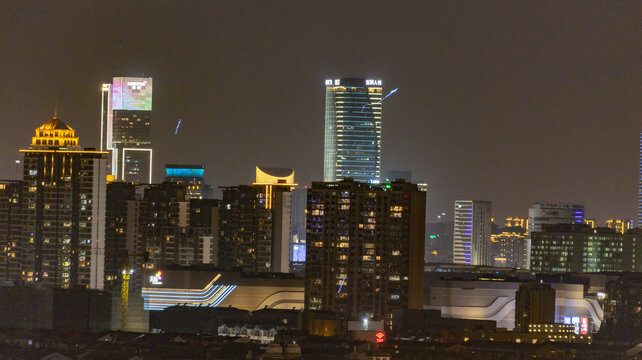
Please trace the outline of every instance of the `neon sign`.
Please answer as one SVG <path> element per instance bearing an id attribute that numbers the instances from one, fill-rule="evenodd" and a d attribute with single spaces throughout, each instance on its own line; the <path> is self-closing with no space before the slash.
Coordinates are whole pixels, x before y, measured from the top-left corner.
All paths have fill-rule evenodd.
<path id="1" fill-rule="evenodd" d="M 149 278 L 149 282 L 154 285 L 161 285 L 163 284 L 162 280 L 163 280 L 162 276 L 162 272 L 159 270 L 155 275 L 151 275 Z"/>
<path id="2" fill-rule="evenodd" d="M 383 343 L 385 340 L 385 333 L 380 331 L 376 333 L 375 334 L 375 342 L 378 343 Z"/>
<path id="3" fill-rule="evenodd" d="M 581 317 L 580 320 L 580 335 L 587 335 L 588 333 L 588 318 L 586 317 Z"/>

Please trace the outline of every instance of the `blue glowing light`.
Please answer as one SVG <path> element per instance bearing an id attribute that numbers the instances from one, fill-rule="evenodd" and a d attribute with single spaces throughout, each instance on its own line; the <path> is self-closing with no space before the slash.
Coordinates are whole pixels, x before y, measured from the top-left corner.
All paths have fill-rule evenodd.
<path id="1" fill-rule="evenodd" d="M 173 168 L 166 168 L 166 177 L 179 177 L 198 178 L 203 177 L 204 172 L 204 168 L 177 168 L 171 167 Z"/>

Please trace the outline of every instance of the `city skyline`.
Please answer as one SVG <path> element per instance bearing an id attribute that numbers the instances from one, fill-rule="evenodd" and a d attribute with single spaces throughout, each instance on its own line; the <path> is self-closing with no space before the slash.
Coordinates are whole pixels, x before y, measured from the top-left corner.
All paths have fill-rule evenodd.
<path id="1" fill-rule="evenodd" d="M 595 2 L 581 8 L 545 3 L 537 11 L 523 4 L 474 6 L 443 4 L 418 6 L 415 12 L 379 3 L 341 13 L 341 4 L 320 5 L 300 4 L 291 9 L 259 3 L 252 10 L 242 4 L 213 6 L 206 16 L 192 15 L 193 26 L 174 16 L 170 8 L 159 3 L 154 21 L 134 16 L 142 10 L 135 5 L 115 23 L 137 22 L 140 26 L 128 32 L 110 34 L 111 22 L 93 21 L 112 8 L 106 5 L 80 5 L 73 12 L 66 6 L 43 4 L 43 11 L 25 11 L 26 4 L 4 4 L 2 40 L 8 50 L 0 58 L 8 77 L 0 86 L 0 98 L 9 122 L 0 137 L 7 150 L 0 153 L 0 178 L 15 179 L 15 161 L 25 138 L 57 109 L 61 119 L 74 127 L 83 138 L 83 146 L 99 148 L 100 85 L 114 76 L 153 76 L 155 83 L 152 143 L 164 145 L 154 152 L 154 182 L 160 182 L 165 163 L 203 163 L 208 170 L 208 182 L 216 187 L 250 182 L 255 164 L 295 168 L 300 185 L 323 179 L 323 80 L 331 76 L 354 75 L 384 80 L 384 94 L 397 87 L 400 91 L 385 104 L 382 143 L 382 170 L 411 169 L 414 180 L 428 182 L 428 222 L 442 212 L 450 213 L 455 198 L 492 199 L 496 218 L 525 215 L 532 202 L 564 202 L 585 204 L 587 216 L 602 222 L 611 217 L 635 219 L 640 106 L 639 97 L 640 70 L 631 60 L 639 57 L 640 49 L 634 10 L 624 4 L 608 5 Z M 241 14 L 250 9 L 239 21 L 248 31 L 215 38 L 219 26 L 235 26 L 226 13 Z M 358 13 L 355 28 L 369 29 L 347 39 L 342 36 L 342 18 Z M 289 38 L 282 36 L 300 28 L 302 33 Z M 183 120 L 177 136 L 173 133 L 179 119 Z M 248 139 L 240 147 L 237 133 Z"/>

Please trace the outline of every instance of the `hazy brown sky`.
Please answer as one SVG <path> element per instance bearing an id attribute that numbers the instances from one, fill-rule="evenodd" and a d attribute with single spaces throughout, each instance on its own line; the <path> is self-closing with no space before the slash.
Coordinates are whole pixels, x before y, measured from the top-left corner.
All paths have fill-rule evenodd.
<path id="1" fill-rule="evenodd" d="M 322 179 L 324 78 L 359 76 L 382 79 L 386 89 L 400 88 L 383 106 L 383 168 L 412 170 L 414 180 L 428 181 L 429 221 L 442 211 L 452 213 L 454 199 L 492 200 L 495 216 L 525 216 L 532 201 L 571 201 L 585 204 L 590 217 L 634 217 L 637 205 L 638 141 L 642 111 L 642 2 L 638 1 L 340 1 L 148 1 L 0 1 L 0 106 L 3 118 L 0 133 L 0 178 L 14 178 L 18 149 L 28 145 L 34 129 L 50 117 L 57 100 L 59 117 L 77 130 L 82 147 L 99 146 L 100 85 L 115 75 L 154 77 L 153 126 L 155 181 L 162 180 L 164 163 L 205 163 L 208 180 L 215 186 L 248 183 L 253 179 L 255 165 L 294 167 L 299 184 Z M 179 135 L 173 135 L 178 118 L 183 119 Z"/>

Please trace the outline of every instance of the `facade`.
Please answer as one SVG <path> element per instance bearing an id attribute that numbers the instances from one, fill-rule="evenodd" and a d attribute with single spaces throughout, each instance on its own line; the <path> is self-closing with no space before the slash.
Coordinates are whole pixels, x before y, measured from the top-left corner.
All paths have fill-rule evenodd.
<path id="1" fill-rule="evenodd" d="M 109 240 L 104 250 L 108 257 L 105 268 L 105 282 L 112 288 L 120 288 L 122 270 L 125 265 L 134 271 L 130 279 L 130 293 L 140 293 L 143 283 L 142 275 L 144 270 L 153 270 L 172 265 L 180 265 L 187 266 L 201 264 L 215 264 L 217 256 L 218 222 L 218 201 L 207 199 L 188 199 L 185 184 L 169 183 L 136 185 L 128 182 L 115 181 L 108 184 L 107 197 L 108 202 L 106 218 L 107 226 L 105 237 Z"/>
<path id="2" fill-rule="evenodd" d="M 240 186 L 223 187 L 223 197 L 220 210 L 221 222 L 220 221 L 219 259 L 218 263 L 221 268 L 227 271 L 238 269 L 247 272 L 269 272 L 271 268 L 272 220 L 272 211 L 265 208 L 265 200 L 262 196 L 259 188 L 248 185 L 238 185 Z"/>
<path id="3" fill-rule="evenodd" d="M 188 198 L 191 199 L 207 199 L 212 197 L 213 190 L 211 185 L 205 184 L 203 176 L 205 170 L 203 165 L 189 165 L 169 164 L 165 166 L 166 173 L 165 182 L 175 182 L 185 184 Z"/>
<path id="4" fill-rule="evenodd" d="M 542 230 L 543 226 L 559 224 L 582 224 L 584 221 L 584 205 L 553 203 L 534 203 L 529 209 L 528 228 L 527 253 L 529 257 L 528 262 L 528 267 L 530 268 L 531 261 L 530 257 L 531 253 L 531 245 L 532 241 L 531 236 L 532 232 Z"/>
<path id="5" fill-rule="evenodd" d="M 623 234 L 632 229 L 633 229 L 633 221 L 629 219 L 610 219 L 606 221 L 606 226 L 611 229 L 615 229 L 616 232 Z"/>
<path id="6" fill-rule="evenodd" d="M 307 187 L 298 187 L 292 190 L 292 196 L 291 219 L 290 224 L 291 228 L 290 233 L 290 242 L 291 246 L 290 251 L 290 272 L 294 273 L 300 276 L 304 276 L 306 253 L 306 241 L 307 237 L 306 228 Z"/>
<path id="7" fill-rule="evenodd" d="M 244 185 L 223 187 L 223 197 L 220 208 L 221 224 L 220 222 L 219 265 L 227 271 L 238 270 L 248 272 L 289 272 L 290 266 L 292 189 L 297 185 L 294 181 L 294 170 L 290 168 L 269 168 L 256 166 L 256 181 L 251 185 Z"/>
<path id="8" fill-rule="evenodd" d="M 493 261 L 495 266 L 507 267 L 524 269 L 527 268 L 527 259 L 526 228 L 520 227 L 508 227 L 501 229 L 501 233 L 491 235 L 491 242 L 493 246 L 495 255 Z"/>
<path id="9" fill-rule="evenodd" d="M 121 181 L 112 181 L 107 183 L 106 190 L 105 247 L 105 289 L 111 289 L 120 290 L 122 270 L 128 259 L 128 254 L 134 254 L 135 250 L 136 236 L 136 232 L 132 225 L 135 225 L 134 219 L 136 218 L 138 208 L 135 195 L 136 187 L 133 183 Z"/>
<path id="10" fill-rule="evenodd" d="M 232 307 L 243 310 L 252 311 L 263 309 L 303 309 L 303 279 L 286 276 L 282 274 L 246 274 L 235 272 L 225 272 L 196 269 L 170 269 L 152 270 L 145 272 L 145 280 L 142 292 L 146 310 L 162 310 L 168 307 L 177 305 L 221 307 Z"/>
<path id="11" fill-rule="evenodd" d="M 270 252 L 271 258 L 269 271 L 286 273 L 290 271 L 290 254 L 292 241 L 292 225 L 291 221 L 292 215 L 292 204 L 293 190 L 297 185 L 294 179 L 294 170 L 291 168 L 271 168 L 256 166 L 256 178 L 253 186 L 260 190 L 259 194 L 264 200 L 263 204 L 268 211 L 271 211 L 272 220 L 271 227 L 271 239 L 272 239 Z"/>
<path id="12" fill-rule="evenodd" d="M 441 311 L 441 317 L 447 318 L 496 321 L 498 328 L 514 329 L 516 318 L 516 295 L 519 288 L 520 282 L 508 279 L 503 281 L 479 280 L 444 280 L 440 278 L 427 280 L 424 299 L 424 309 L 432 309 Z M 602 306 L 594 296 L 585 295 L 584 284 L 553 283 L 549 284 L 555 290 L 555 300 L 554 319 L 551 323 L 565 323 L 566 318 L 588 318 L 589 332 L 595 332 L 599 329 L 605 316 Z"/>
<path id="13" fill-rule="evenodd" d="M 21 150 L 24 155 L 24 171 L 22 195 L 23 210 L 22 223 L 24 234 L 20 251 L 21 269 L 21 280 L 56 287 L 69 288 L 78 286 L 97 289 L 103 289 L 104 252 L 104 238 L 106 153 L 89 149 L 82 150 L 78 145 L 78 140 L 73 129 L 55 116 L 36 130 L 29 149 Z"/>
<path id="14" fill-rule="evenodd" d="M 640 260 L 642 253 L 642 236 L 639 232 L 623 234 L 617 233 L 614 229 L 602 228 L 592 229 L 586 225 L 559 224 L 550 226 L 543 231 L 532 232 L 531 265 L 531 270 L 535 272 L 613 272 L 642 271 L 642 264 Z"/>
<path id="15" fill-rule="evenodd" d="M 140 77 L 113 77 L 113 83 L 102 84 L 101 119 L 101 145 L 100 149 L 108 152 L 108 170 L 117 179 L 137 183 L 152 183 L 151 115 L 152 107 L 152 78 Z"/>
<path id="16" fill-rule="evenodd" d="M 515 331 L 527 332 L 532 324 L 551 324 L 555 322 L 555 291 L 550 284 L 536 283 L 520 283 L 520 284 L 515 296 Z"/>
<path id="17" fill-rule="evenodd" d="M 601 334 L 609 338 L 618 338 L 624 340 L 639 340 L 640 334 L 642 334 L 642 300 L 642 275 L 638 273 L 624 274 L 618 279 L 610 281 L 606 285 L 606 293 L 604 307 L 605 311 L 604 328 L 599 330 Z"/>
<path id="18" fill-rule="evenodd" d="M 491 256 L 491 202 L 487 201 L 465 200 L 458 200 L 455 202 L 454 221 L 453 250 L 453 263 L 458 264 L 483 265 L 492 265 Z"/>
<path id="19" fill-rule="evenodd" d="M 388 184 L 377 185 L 345 180 L 340 182 L 314 182 L 308 192 L 307 227 L 308 235 L 307 239 L 305 305 L 307 310 L 322 310 L 335 312 L 342 319 L 368 319 L 383 320 L 389 324 L 392 311 L 397 308 L 422 308 L 423 260 L 425 225 L 425 192 L 418 190 L 417 185 L 401 181 Z"/>
<path id="20" fill-rule="evenodd" d="M 22 221 L 22 199 L 23 183 L 19 180 L 6 180 L 0 182 L 0 265 L 0 281 L 6 281 L 17 280 L 21 278 L 21 267 L 20 260 L 21 251 L 24 244 L 24 233 Z"/>
<path id="21" fill-rule="evenodd" d="M 381 155 L 382 93 L 381 80 L 370 80 L 355 78 L 343 78 L 334 80 L 326 80 L 325 140 L 324 145 L 324 181 L 332 182 L 350 178 L 362 182 L 378 182 L 381 177 Z"/>

